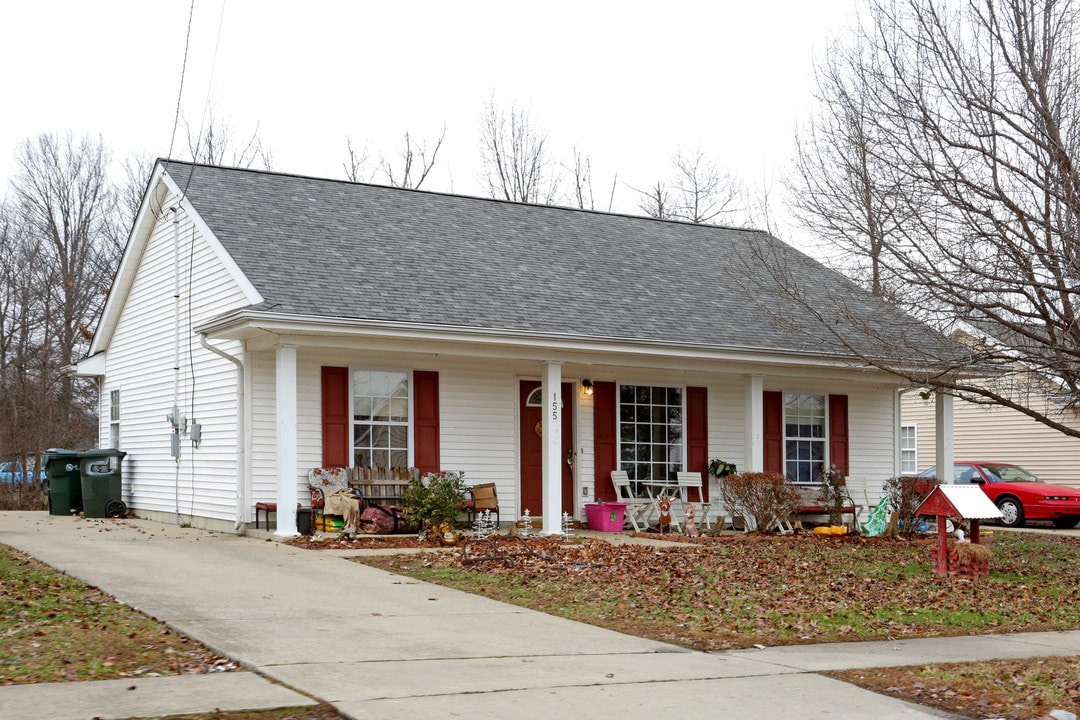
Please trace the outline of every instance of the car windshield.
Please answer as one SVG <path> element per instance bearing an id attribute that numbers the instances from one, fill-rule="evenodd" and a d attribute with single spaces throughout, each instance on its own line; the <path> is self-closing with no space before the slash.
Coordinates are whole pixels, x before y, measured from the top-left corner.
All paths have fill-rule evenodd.
<path id="1" fill-rule="evenodd" d="M 991 464 L 984 464 L 980 465 L 990 482 L 994 483 L 999 482 L 1029 482 L 1036 483 L 1041 482 L 1036 476 L 1020 467 L 1013 465 Z"/>

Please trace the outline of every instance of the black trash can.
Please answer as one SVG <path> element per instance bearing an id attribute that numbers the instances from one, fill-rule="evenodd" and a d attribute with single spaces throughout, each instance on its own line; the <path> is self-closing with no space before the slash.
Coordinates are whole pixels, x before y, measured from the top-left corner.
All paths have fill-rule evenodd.
<path id="1" fill-rule="evenodd" d="M 305 536 L 311 534 L 311 526 L 312 508 L 297 507 L 297 530 L 300 535 Z"/>
<path id="2" fill-rule="evenodd" d="M 122 500 L 122 482 L 121 463 L 127 452 L 109 448 L 86 451 L 79 454 L 79 459 L 84 517 L 90 518 L 111 517 L 123 517 L 128 511 Z"/>
<path id="3" fill-rule="evenodd" d="M 44 470 L 48 487 L 48 496 L 49 514 L 54 515 L 70 515 L 78 511 L 82 504 L 82 497 L 79 452 L 55 448 L 47 450 L 42 454 L 41 463 Z"/>

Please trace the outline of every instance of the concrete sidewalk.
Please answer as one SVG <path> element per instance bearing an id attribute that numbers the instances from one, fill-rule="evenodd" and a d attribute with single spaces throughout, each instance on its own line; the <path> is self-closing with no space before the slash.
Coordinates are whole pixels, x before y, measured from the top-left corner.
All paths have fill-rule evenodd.
<path id="1" fill-rule="evenodd" d="M 348 561 L 330 552 L 306 551 L 259 539 L 218 534 L 143 521 L 88 520 L 13 512 L 0 513 L 0 543 L 8 544 L 93 585 L 304 695 L 299 695 L 248 672 L 186 678 L 202 703 L 229 710 L 248 701 L 241 683 L 263 684 L 257 700 L 288 706 L 324 699 L 350 718 L 432 718 L 447 717 L 545 719 L 568 712 L 652 718 L 686 704 L 734 717 L 801 717 L 873 716 L 882 720 L 943 717 L 940 713 L 882 696 L 815 674 L 821 670 L 971 659 L 1080 654 L 1080 632 L 956 638 L 789 647 L 707 654 L 585 625 L 395 575 Z M 178 698 L 175 707 L 149 712 L 122 704 L 131 696 L 166 697 L 166 682 L 130 691 L 90 692 L 97 682 L 0 688 L 4 719 L 106 719 L 195 712 L 204 707 Z"/>

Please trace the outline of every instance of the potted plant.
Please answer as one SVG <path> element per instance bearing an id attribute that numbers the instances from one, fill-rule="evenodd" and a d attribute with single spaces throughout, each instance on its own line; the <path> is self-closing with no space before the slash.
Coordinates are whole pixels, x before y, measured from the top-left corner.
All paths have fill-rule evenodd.
<path id="1" fill-rule="evenodd" d="M 464 481 L 462 472 L 444 472 L 440 473 L 429 473 L 411 479 L 405 491 L 403 501 L 406 517 L 420 528 L 420 532 L 425 535 L 434 530 L 441 536 L 433 539 L 442 539 L 447 527 L 452 531 L 465 506 L 466 496 L 468 489 Z"/>
<path id="2" fill-rule="evenodd" d="M 737 468 L 735 464 L 721 459 L 714 459 L 709 461 L 708 470 L 709 475 L 721 479 L 737 472 Z"/>
<path id="3" fill-rule="evenodd" d="M 826 510 L 829 516 L 830 525 L 837 526 L 841 525 L 844 508 L 851 504 L 846 484 L 846 479 L 842 472 L 833 464 L 821 473 L 818 501 Z"/>

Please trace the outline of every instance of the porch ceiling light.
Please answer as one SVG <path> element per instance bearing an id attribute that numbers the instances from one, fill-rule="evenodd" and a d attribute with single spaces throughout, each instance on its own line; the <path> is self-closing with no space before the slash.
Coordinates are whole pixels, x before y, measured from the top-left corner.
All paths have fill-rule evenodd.
<path id="1" fill-rule="evenodd" d="M 582 390 L 586 396 L 592 396 L 594 391 L 593 387 L 593 383 L 588 379 L 583 379 L 581 382 Z"/>

